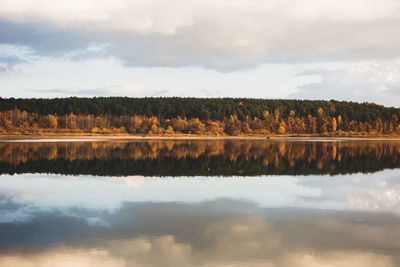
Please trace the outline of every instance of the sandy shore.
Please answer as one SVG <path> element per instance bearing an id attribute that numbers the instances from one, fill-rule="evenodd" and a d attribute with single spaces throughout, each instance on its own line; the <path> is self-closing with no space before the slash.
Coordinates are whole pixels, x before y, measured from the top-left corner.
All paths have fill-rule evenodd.
<path id="1" fill-rule="evenodd" d="M 368 136 L 362 137 L 356 136 L 352 137 L 332 136 L 272 136 L 268 137 L 264 136 L 223 136 L 189 135 L 154 136 L 128 135 L 0 135 L 0 140 L 26 140 L 49 139 L 83 139 L 88 140 L 93 139 L 100 140 L 289 140 L 313 140 L 317 141 L 330 140 L 374 140 L 376 141 L 383 140 L 400 141 L 400 137 L 378 137 Z"/>

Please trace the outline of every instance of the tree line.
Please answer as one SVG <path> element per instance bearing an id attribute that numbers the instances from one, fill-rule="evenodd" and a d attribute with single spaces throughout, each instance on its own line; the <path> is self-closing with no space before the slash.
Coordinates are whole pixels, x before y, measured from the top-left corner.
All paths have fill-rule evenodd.
<path id="1" fill-rule="evenodd" d="M 133 98 L 121 97 L 79 98 L 70 98 L 38 99 L 28 99 L 0 98 L 0 133 L 4 134 L 15 133 L 30 134 L 53 133 L 97 133 L 106 134 L 110 133 L 139 134 L 181 134 L 245 135 L 288 134 L 319 134 L 342 135 L 358 134 L 373 135 L 394 135 L 400 133 L 399 121 L 400 109 L 386 107 L 370 103 L 359 103 L 340 101 L 280 100 L 225 98 Z"/>

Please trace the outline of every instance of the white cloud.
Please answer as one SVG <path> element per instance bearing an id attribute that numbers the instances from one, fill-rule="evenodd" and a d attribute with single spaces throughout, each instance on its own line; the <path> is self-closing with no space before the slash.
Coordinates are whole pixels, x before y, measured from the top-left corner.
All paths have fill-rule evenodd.
<path id="1" fill-rule="evenodd" d="M 367 63 L 354 65 L 347 68 L 330 70 L 324 69 L 306 70 L 299 75 L 319 75 L 322 81 L 303 84 L 296 93 L 292 94 L 291 97 L 306 99 L 338 99 L 362 102 L 374 102 L 376 103 L 397 106 L 400 100 L 400 66 L 396 64 L 382 63 Z"/>
<path id="2" fill-rule="evenodd" d="M 44 54 L 77 50 L 84 50 L 91 44 L 106 44 L 108 54 L 119 57 L 128 65 L 153 66 L 183 66 L 194 65 L 226 71 L 257 66 L 264 62 L 285 61 L 283 62 L 326 60 L 393 59 L 400 54 L 400 18 L 399 14 L 400 2 L 396 0 L 352 0 L 342 3 L 332 0 L 325 1 L 309 0 L 298 2 L 287 0 L 260 1 L 235 0 L 231 1 L 215 0 L 179 0 L 165 1 L 159 0 L 137 1 L 119 0 L 115 1 L 93 0 L 82 1 L 70 0 L 50 1 L 16 0 L 14 1 L 0 1 L 0 18 L 3 22 L 0 42 L 25 44 L 34 48 Z"/>
<path id="3" fill-rule="evenodd" d="M 81 96 L 125 96 L 136 97 L 153 96 L 157 96 L 163 94 L 163 91 L 158 91 L 152 90 L 147 88 L 145 84 L 139 83 L 128 83 L 126 84 L 109 86 L 98 88 L 71 88 L 73 87 L 68 88 L 44 89 L 29 89 L 28 91 L 38 92 L 43 93 L 51 93 L 68 95 Z"/>

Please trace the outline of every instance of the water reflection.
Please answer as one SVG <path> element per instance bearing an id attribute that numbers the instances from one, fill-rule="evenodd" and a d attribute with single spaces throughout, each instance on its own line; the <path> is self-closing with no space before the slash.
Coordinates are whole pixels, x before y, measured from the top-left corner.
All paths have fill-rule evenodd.
<path id="1" fill-rule="evenodd" d="M 49 266 L 61 261 L 83 266 L 91 265 L 102 266 L 240 266 L 246 265 L 255 266 L 393 266 L 400 264 L 400 217 L 389 213 L 378 213 L 304 210 L 285 208 L 262 208 L 251 202 L 221 199 L 212 201 L 194 204 L 176 203 L 126 203 L 119 209 L 113 212 L 76 208 L 33 213 L 30 220 L 18 223 L 0 223 L 0 244 L 1 262 L 10 266 L 20 266 L 24 263 L 30 266 Z"/>
<path id="2" fill-rule="evenodd" d="M 68 174 L 87 174 L 103 176 L 128 176 L 132 175 L 155 176 L 229 176 L 284 175 L 335 174 L 340 174 L 362 172 L 373 172 L 389 168 L 391 169 L 400 167 L 400 142 L 392 141 L 364 141 L 304 142 L 230 141 L 113 141 L 105 142 L 96 141 L 92 142 L 49 142 L 34 142 L 24 143 L 0 142 L 0 173 L 30 173 L 34 172 Z"/>
<path id="3" fill-rule="evenodd" d="M 400 266 L 400 187 L 399 164 L 400 142 L 304 142 L 186 141 L 110 142 L 0 143 L 0 266 L 69 266 L 284 266 Z"/>

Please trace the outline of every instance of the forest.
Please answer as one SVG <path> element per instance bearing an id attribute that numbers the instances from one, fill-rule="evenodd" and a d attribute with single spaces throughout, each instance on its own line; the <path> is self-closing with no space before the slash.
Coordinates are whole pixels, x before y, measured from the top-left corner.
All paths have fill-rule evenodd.
<path id="1" fill-rule="evenodd" d="M 0 134 L 78 134 L 82 133 L 91 134 L 121 134 L 164 135 L 187 134 L 210 135 L 321 135 L 337 136 L 366 135 L 372 136 L 393 135 L 400 135 L 400 126 L 399 121 L 400 109 L 392 107 L 386 107 L 372 103 L 361 103 L 338 101 L 252 99 L 246 98 L 198 98 L 162 97 L 152 98 L 105 97 L 83 98 L 71 97 L 69 98 L 39 99 L 28 99 L 0 98 Z"/>

